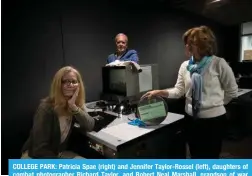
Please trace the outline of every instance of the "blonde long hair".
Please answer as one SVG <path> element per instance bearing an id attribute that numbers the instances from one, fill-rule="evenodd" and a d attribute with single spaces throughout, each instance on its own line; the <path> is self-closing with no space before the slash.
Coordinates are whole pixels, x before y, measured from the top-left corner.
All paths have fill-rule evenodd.
<path id="1" fill-rule="evenodd" d="M 84 84 L 82 80 L 82 78 L 78 70 L 70 66 L 65 66 L 56 72 L 56 73 L 51 84 L 51 86 L 49 98 L 52 103 L 54 107 L 54 108 L 59 115 L 65 115 L 69 114 L 67 101 L 63 94 L 62 89 L 62 78 L 66 73 L 73 72 L 76 74 L 78 83 L 79 85 L 79 91 L 78 96 L 76 99 L 76 106 L 83 109 L 84 107 L 85 101 L 85 97 Z"/>

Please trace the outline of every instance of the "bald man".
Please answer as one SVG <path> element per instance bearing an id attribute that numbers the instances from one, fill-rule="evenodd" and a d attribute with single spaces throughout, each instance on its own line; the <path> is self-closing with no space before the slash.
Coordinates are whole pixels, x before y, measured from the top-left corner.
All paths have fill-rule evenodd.
<path id="1" fill-rule="evenodd" d="M 107 60 L 107 64 L 108 64 L 117 60 L 122 61 L 132 61 L 138 63 L 139 59 L 138 58 L 137 52 L 134 50 L 132 50 L 128 49 L 128 38 L 125 34 L 121 33 L 120 33 L 116 35 L 115 40 L 116 48 L 116 52 L 112 54 L 109 55 Z"/>

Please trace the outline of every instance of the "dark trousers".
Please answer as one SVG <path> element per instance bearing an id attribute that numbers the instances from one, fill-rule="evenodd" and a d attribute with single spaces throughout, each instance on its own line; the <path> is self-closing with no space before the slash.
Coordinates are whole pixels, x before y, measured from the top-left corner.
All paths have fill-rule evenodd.
<path id="1" fill-rule="evenodd" d="M 187 114 L 185 116 L 185 135 L 187 143 L 188 143 L 191 156 L 192 159 L 218 159 L 220 155 L 222 147 L 222 140 L 224 136 L 226 121 L 226 115 L 222 115 L 217 117 L 209 118 L 199 118 L 195 119 Z"/>

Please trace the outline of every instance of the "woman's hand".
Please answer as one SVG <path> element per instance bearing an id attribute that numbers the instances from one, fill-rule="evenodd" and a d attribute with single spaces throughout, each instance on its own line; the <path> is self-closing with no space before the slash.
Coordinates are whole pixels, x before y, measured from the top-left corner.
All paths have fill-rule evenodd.
<path id="1" fill-rule="evenodd" d="M 79 87 L 78 87 L 75 92 L 71 98 L 71 99 L 68 100 L 68 105 L 70 110 L 73 111 L 78 111 L 78 108 L 75 103 L 79 93 Z"/>
<path id="2" fill-rule="evenodd" d="M 142 99 L 147 97 L 148 98 L 152 98 L 150 97 L 155 96 L 168 97 L 169 96 L 169 92 L 166 90 L 152 90 L 154 91 L 150 91 L 144 94 L 141 98 Z"/>

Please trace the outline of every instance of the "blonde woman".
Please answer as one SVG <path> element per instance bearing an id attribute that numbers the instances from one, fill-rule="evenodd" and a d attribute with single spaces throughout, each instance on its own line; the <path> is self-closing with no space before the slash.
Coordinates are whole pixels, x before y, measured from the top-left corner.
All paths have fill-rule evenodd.
<path id="1" fill-rule="evenodd" d="M 79 123 L 81 128 L 87 131 L 92 131 L 94 127 L 95 122 L 93 118 L 89 116 L 87 112 L 86 113 L 84 109 L 85 99 L 85 95 L 83 82 L 80 74 L 77 70 L 70 66 L 66 66 L 57 71 L 51 85 L 50 96 L 42 100 L 38 108 L 34 118 L 32 130 L 29 137 L 24 146 L 22 150 L 23 153 L 21 158 L 81 158 L 78 155 L 70 151 L 65 151 L 67 144 L 69 136 L 73 127 L 75 120 Z"/>

